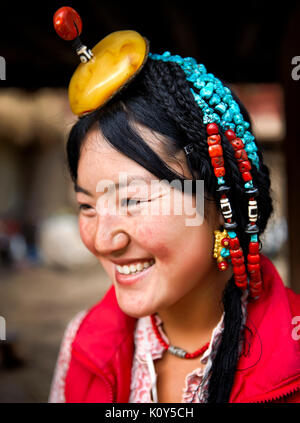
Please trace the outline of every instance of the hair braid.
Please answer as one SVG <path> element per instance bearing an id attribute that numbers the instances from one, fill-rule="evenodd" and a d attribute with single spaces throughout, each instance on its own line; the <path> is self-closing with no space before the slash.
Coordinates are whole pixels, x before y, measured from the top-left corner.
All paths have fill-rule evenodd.
<path id="1" fill-rule="evenodd" d="M 205 139 L 205 133 L 202 121 L 202 113 L 198 106 L 195 103 L 184 73 L 182 69 L 175 63 L 163 63 L 163 70 L 160 62 L 150 61 L 150 71 L 153 71 L 153 75 L 147 75 L 148 79 L 147 83 L 154 85 L 156 89 L 155 93 L 155 97 L 164 107 L 168 115 L 185 134 L 189 141 L 196 142 Z M 153 78 L 157 73 L 162 74 L 158 79 Z M 183 140 L 184 144 L 183 145 L 187 144 L 187 140 Z"/>

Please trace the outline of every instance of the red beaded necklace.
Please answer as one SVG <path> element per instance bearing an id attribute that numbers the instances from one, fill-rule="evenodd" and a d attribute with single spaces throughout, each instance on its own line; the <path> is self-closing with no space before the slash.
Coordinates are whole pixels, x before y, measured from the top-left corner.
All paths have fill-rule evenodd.
<path id="1" fill-rule="evenodd" d="M 201 355 L 207 350 L 209 346 L 209 342 L 207 342 L 204 346 L 192 353 L 189 353 L 179 347 L 170 345 L 165 342 L 162 338 L 155 321 L 155 316 L 153 313 L 151 316 L 151 320 L 153 328 L 154 331 L 157 338 L 160 343 L 164 348 L 166 350 L 172 354 L 177 356 L 181 358 L 185 358 L 190 359 L 195 358 Z"/>

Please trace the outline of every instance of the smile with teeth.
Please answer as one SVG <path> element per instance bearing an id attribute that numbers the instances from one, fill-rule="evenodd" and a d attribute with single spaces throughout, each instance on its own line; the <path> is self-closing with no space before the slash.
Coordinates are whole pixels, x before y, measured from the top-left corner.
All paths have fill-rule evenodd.
<path id="1" fill-rule="evenodd" d="M 136 264 L 124 265 L 125 266 L 116 265 L 117 271 L 122 274 L 126 274 L 126 275 L 139 273 L 143 271 L 148 268 L 154 264 L 154 260 L 152 260 L 148 261 L 140 262 Z"/>

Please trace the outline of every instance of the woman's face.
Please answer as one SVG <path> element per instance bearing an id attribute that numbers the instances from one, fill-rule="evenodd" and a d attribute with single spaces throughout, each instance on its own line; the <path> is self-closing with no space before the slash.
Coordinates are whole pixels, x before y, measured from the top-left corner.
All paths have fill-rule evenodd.
<path id="1" fill-rule="evenodd" d="M 196 296 L 213 283 L 217 283 L 220 276 L 213 254 L 213 231 L 219 228 L 223 221 L 213 202 L 205 202 L 206 212 L 209 216 L 209 222 L 198 214 L 191 215 L 183 204 L 183 213 L 175 213 L 175 205 L 192 198 L 189 209 L 195 206 L 195 198 L 174 189 L 170 189 L 167 184 L 157 186 L 151 191 L 151 185 L 138 179 L 143 177 L 158 182 L 157 178 L 137 163 L 119 152 L 107 143 L 98 129 L 92 128 L 85 138 L 78 166 L 77 191 L 77 199 L 80 206 L 79 223 L 81 238 L 85 245 L 100 261 L 115 287 L 116 295 L 120 308 L 127 314 L 133 317 L 142 317 L 172 306 L 190 296 Z M 115 264 L 121 261 L 130 262 L 133 258 L 135 263 L 148 261 L 154 264 L 138 277 L 129 275 L 119 275 Z M 127 181 L 133 175 L 136 185 L 125 186 L 108 193 L 99 188 L 104 180 L 117 184 L 120 180 L 121 171 L 127 176 Z M 145 128 L 139 127 L 146 142 L 159 153 L 159 142 L 152 133 Z M 190 178 L 182 151 L 182 169 L 173 163 L 172 168 Z M 133 198 L 144 202 L 126 206 L 126 199 Z M 188 225 L 186 220 L 194 217 L 196 222 L 202 223 L 195 226 Z M 163 214 L 162 210 L 170 211 Z"/>

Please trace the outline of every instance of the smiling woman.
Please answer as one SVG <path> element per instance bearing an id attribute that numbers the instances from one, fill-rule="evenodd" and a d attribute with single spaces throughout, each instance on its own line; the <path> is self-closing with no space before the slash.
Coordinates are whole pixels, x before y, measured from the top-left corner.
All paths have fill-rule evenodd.
<path id="1" fill-rule="evenodd" d="M 155 175 L 147 173 L 144 168 L 108 144 L 99 129 L 93 127 L 84 138 L 77 170 L 77 182 L 91 193 L 89 197 L 81 192 L 77 194 L 79 203 L 88 203 L 89 209 L 80 211 L 79 224 L 82 240 L 89 250 L 98 258 L 114 284 L 118 303 L 125 313 L 136 318 L 153 314 L 176 304 L 187 309 L 191 299 L 197 295 L 198 312 L 190 316 L 192 328 L 193 321 L 204 320 L 203 311 L 200 315 L 201 303 L 208 300 L 208 291 L 210 291 L 217 308 L 225 284 L 231 274 L 230 268 L 227 272 L 218 272 L 211 253 L 207 246 L 213 242 L 213 230 L 219 227 L 224 219 L 210 203 L 210 222 L 205 221 L 195 229 L 186 225 L 186 213 L 174 214 L 174 204 L 181 202 L 184 195 L 181 191 L 162 189 L 160 195 L 150 192 L 145 199 L 145 192 L 141 193 L 146 203 L 140 203 L 127 207 L 126 213 L 112 213 L 110 208 L 99 208 L 99 194 L 96 188 L 99 180 L 117 180 L 117 176 L 126 169 L 129 182 L 132 176 L 155 181 Z M 132 265 L 143 264 L 154 260 L 153 266 L 147 270 L 141 271 L 135 275 L 121 276 L 115 264 Z M 162 205 L 169 204 L 170 214 L 149 213 L 144 207 L 156 200 Z M 121 201 L 126 194 L 124 186 L 118 190 Z M 221 308 L 216 315 L 218 321 L 220 317 Z M 124 267 L 125 272 L 131 273 L 129 268 Z M 213 317 L 209 306 L 209 319 Z M 205 291 L 207 295 L 200 294 Z"/>
<path id="2" fill-rule="evenodd" d="M 51 390 L 50 402 L 261 402 L 266 401 L 299 402 L 299 344 L 291 336 L 291 317 L 299 308 L 299 297 L 284 286 L 273 264 L 259 252 L 259 237 L 264 231 L 272 211 L 269 172 L 252 134 L 247 112 L 234 93 L 193 59 L 172 56 L 167 52 L 162 56 L 150 55 L 133 81 L 107 101 L 83 114 L 71 130 L 67 146 L 68 161 L 80 208 L 79 223 L 81 238 L 88 249 L 94 254 L 110 277 L 112 286 L 102 300 L 70 323 L 63 341 Z M 204 180 L 204 213 L 197 206 L 197 185 L 188 193 L 181 189 L 185 181 Z M 111 201 L 104 202 L 103 182 L 113 184 L 113 192 L 119 195 Z M 187 196 L 191 207 L 176 213 L 176 204 L 182 204 Z M 154 202 L 169 213 L 153 213 L 149 208 Z M 119 181 L 120 173 L 135 183 L 129 187 Z M 149 182 L 162 182 L 157 191 L 148 190 Z M 195 213 L 197 224 L 188 226 L 186 218 Z M 276 322 L 287 328 L 283 331 L 276 330 Z M 180 183 L 169 186 L 175 179 Z"/>

